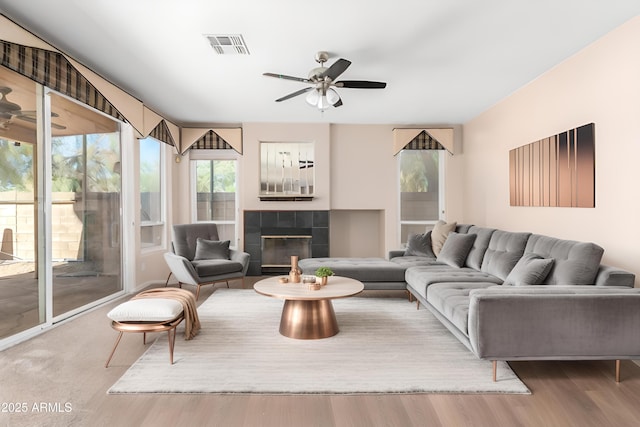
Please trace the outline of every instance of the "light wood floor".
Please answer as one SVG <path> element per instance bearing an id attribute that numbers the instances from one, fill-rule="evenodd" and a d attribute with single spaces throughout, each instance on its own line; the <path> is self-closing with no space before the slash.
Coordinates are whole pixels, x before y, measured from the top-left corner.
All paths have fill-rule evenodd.
<path id="1" fill-rule="evenodd" d="M 103 366 L 116 336 L 106 318 L 107 311 L 121 301 L 116 301 L 72 320 L 43 334 L 0 353 L 0 403 L 26 403 L 28 410 L 24 413 L 0 412 L 0 426 L 40 425 L 55 426 L 247 426 L 397 426 L 401 427 L 420 426 L 640 426 L 640 367 L 630 361 L 622 361 L 622 383 L 614 382 L 614 362 L 589 361 L 573 362 L 524 362 L 510 363 L 513 369 L 532 391 L 532 395 L 448 395 L 426 394 L 376 395 L 313 395 L 291 396 L 247 395 L 106 395 L 107 390 L 145 350 L 140 336 L 124 336 L 108 370 Z M 364 296 L 402 298 L 402 293 L 366 292 Z M 201 292 L 200 303 L 212 293 L 214 287 L 204 287 Z M 415 369 L 416 360 L 407 361 L 407 369 Z M 47 412 L 33 410 L 43 404 Z M 232 287 L 240 287 L 239 282 L 232 282 Z M 71 405 L 66 413 L 65 403 Z"/>

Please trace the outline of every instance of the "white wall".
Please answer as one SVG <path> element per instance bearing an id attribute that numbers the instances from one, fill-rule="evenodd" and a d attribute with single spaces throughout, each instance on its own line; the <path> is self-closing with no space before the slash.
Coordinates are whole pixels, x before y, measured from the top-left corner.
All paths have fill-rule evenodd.
<path id="1" fill-rule="evenodd" d="M 562 238 L 594 242 L 606 248 L 603 262 L 630 270 L 640 277 L 640 228 L 637 223 L 640 216 L 640 166 L 640 67 L 640 18 L 635 18 L 557 66 L 493 107 L 464 125 L 464 221 L 515 231 L 530 231 Z M 509 150 L 591 122 L 595 122 L 596 166 L 596 208 L 509 207 Z"/>

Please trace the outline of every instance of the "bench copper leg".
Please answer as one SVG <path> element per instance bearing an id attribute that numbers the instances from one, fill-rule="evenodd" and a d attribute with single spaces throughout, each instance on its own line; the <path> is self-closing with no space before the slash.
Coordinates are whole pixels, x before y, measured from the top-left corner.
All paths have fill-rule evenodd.
<path id="1" fill-rule="evenodd" d="M 620 363 L 621 361 L 619 359 L 615 361 L 615 380 L 618 384 L 620 381 Z"/>
<path id="2" fill-rule="evenodd" d="M 496 382 L 497 378 L 497 360 L 493 360 L 492 362 L 493 366 L 493 382 Z"/>
<path id="3" fill-rule="evenodd" d="M 120 331 L 116 340 L 115 344 L 109 357 L 105 364 L 105 368 L 107 368 L 111 360 L 120 341 L 123 335 L 123 333 L 124 332 Z"/>
<path id="4" fill-rule="evenodd" d="M 174 359 L 173 357 L 175 344 L 176 332 L 176 328 L 174 327 L 175 328 L 167 330 L 168 336 L 170 355 L 170 364 L 174 364 Z M 172 333 L 173 330 L 173 335 Z"/>

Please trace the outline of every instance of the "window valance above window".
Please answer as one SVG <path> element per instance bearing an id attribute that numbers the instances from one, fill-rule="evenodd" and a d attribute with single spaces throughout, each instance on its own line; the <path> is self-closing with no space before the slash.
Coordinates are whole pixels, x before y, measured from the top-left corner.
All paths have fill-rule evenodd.
<path id="1" fill-rule="evenodd" d="M 242 128 L 182 128 L 181 141 L 182 139 L 182 148 L 181 152 L 184 153 L 190 149 L 232 149 L 241 154 L 242 154 Z"/>
<path id="2" fill-rule="evenodd" d="M 171 146 L 176 146 L 175 142 L 167 125 L 165 121 L 161 120 L 155 128 L 150 132 L 149 136 L 150 136 Z"/>
<path id="3" fill-rule="evenodd" d="M 453 155 L 454 142 L 453 139 L 453 129 L 449 128 L 438 129 L 412 128 L 405 129 L 397 128 L 393 129 L 394 149 L 394 155 L 398 154 L 401 150 L 409 149 L 414 150 L 446 150 Z"/>

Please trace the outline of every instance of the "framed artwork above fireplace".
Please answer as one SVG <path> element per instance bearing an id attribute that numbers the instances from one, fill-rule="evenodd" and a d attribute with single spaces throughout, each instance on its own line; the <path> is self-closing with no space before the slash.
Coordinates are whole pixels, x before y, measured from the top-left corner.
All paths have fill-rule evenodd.
<path id="1" fill-rule="evenodd" d="M 260 142 L 260 192 L 259 196 L 261 200 L 313 200 L 315 185 L 315 175 L 314 142 Z"/>

